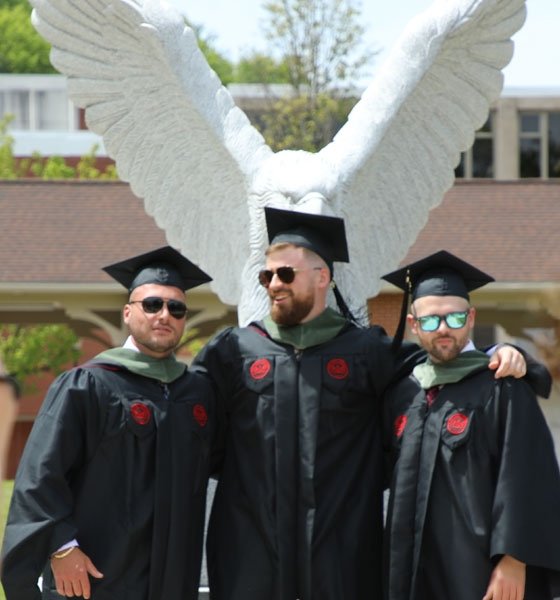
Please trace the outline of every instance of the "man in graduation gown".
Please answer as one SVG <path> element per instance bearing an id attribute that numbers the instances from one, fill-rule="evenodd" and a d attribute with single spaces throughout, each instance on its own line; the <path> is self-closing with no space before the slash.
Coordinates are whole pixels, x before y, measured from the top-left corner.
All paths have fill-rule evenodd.
<path id="1" fill-rule="evenodd" d="M 560 477 L 551 436 L 533 391 L 524 381 L 508 378 L 496 380 L 487 368 L 488 356 L 476 350 L 470 338 L 475 319 L 475 309 L 469 304 L 469 292 L 494 279 L 446 251 L 441 251 L 384 277 L 403 289 L 412 286 L 412 305 L 407 321 L 429 355 L 425 362 L 415 367 L 413 373 L 390 389 L 387 402 L 390 445 L 395 462 L 387 522 L 388 544 L 387 597 L 391 600 L 540 600 L 553 598 L 560 590 L 557 586 L 560 567 Z"/>
<path id="2" fill-rule="evenodd" d="M 3 583 L 8 600 L 39 600 L 41 593 L 36 583 L 42 571 L 42 597 L 48 599 L 77 596 L 97 600 L 193 600 L 198 597 L 207 480 L 211 469 L 211 449 L 217 427 L 213 392 L 206 379 L 175 359 L 173 352 L 184 331 L 186 317 L 185 290 L 211 280 L 204 272 L 168 246 L 104 268 L 113 277 L 129 289 L 130 296 L 122 314 L 131 334 L 123 348 L 107 350 L 91 361 L 61 375 L 50 388 L 32 430 L 19 467 L 3 545 Z"/>
<path id="3" fill-rule="evenodd" d="M 225 458 L 210 519 L 207 561 L 212 600 L 362 600 L 379 597 L 381 587 L 382 487 L 381 397 L 392 378 L 421 359 L 418 346 L 404 345 L 397 354 L 391 351 L 391 341 L 380 328 L 362 328 L 327 306 L 327 293 L 333 282 L 333 261 L 349 261 L 343 220 L 338 218 L 268 208 L 264 209 L 270 243 L 265 268 L 258 277 L 268 291 L 271 307 L 269 316 L 244 328 L 232 328 L 220 333 L 197 357 L 215 381 L 227 418 Z M 348 310 L 338 293 L 339 306 L 344 313 Z"/>

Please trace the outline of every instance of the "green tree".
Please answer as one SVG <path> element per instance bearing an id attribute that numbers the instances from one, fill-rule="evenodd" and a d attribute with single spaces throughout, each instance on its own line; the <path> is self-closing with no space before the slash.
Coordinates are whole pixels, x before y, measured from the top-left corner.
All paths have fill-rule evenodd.
<path id="1" fill-rule="evenodd" d="M 26 0 L 1 0 L 0 5 L 0 73 L 54 73 L 55 71 L 49 60 L 49 55 L 50 45 L 42 39 L 32 26 L 30 18 L 31 7 Z"/>
<path id="2" fill-rule="evenodd" d="M 78 179 L 93 179 L 116 180 L 118 179 L 116 168 L 117 167 L 113 164 L 108 165 L 104 171 L 102 171 L 96 167 L 96 154 L 99 148 L 98 144 L 94 144 L 89 153 L 81 157 L 77 164 L 75 172 Z"/>
<path id="3" fill-rule="evenodd" d="M 273 150 L 299 149 L 313 152 L 318 150 L 332 139 L 336 132 L 345 121 L 355 100 L 351 98 L 334 98 L 326 94 L 319 94 L 311 105 L 308 97 L 302 96 L 278 100 L 274 103 L 272 110 L 262 115 L 260 128 L 267 143 Z"/>
<path id="4" fill-rule="evenodd" d="M 0 119 L 0 179 L 15 179 L 18 175 L 18 166 L 12 152 L 14 140 L 7 131 L 9 123 L 14 119 L 13 115 L 6 115 L 5 117 Z"/>
<path id="5" fill-rule="evenodd" d="M 275 101 L 271 112 L 264 115 L 255 123 L 271 147 L 275 150 L 294 148 L 315 151 L 327 144 L 345 120 L 356 99 L 350 97 L 350 85 L 361 77 L 365 67 L 373 57 L 372 53 L 362 49 L 365 29 L 360 20 L 361 11 L 358 3 L 351 0 L 269 0 L 263 6 L 266 12 L 264 31 L 276 64 L 285 66 L 292 93 L 288 97 Z"/>
<path id="6" fill-rule="evenodd" d="M 8 325 L 1 326 L 0 337 L 0 355 L 7 371 L 16 377 L 19 382 L 25 387 L 29 377 L 47 372 L 58 374 L 70 364 L 74 364 L 79 359 L 78 336 L 66 325 L 53 324 L 36 326 Z"/>
<path id="7" fill-rule="evenodd" d="M 259 52 L 254 52 L 240 59 L 234 70 L 234 78 L 237 83 L 267 84 L 290 83 L 290 75 L 288 62 L 285 60 L 276 60 L 272 57 Z"/>
<path id="8" fill-rule="evenodd" d="M 313 98 L 332 89 L 346 87 L 358 78 L 371 57 L 371 53 L 362 49 L 365 28 L 360 21 L 361 10 L 358 3 L 352 0 L 274 0 L 265 2 L 263 6 L 267 14 L 264 28 L 266 37 L 274 53 L 288 63 L 290 82 L 294 89 L 303 95 Z"/>

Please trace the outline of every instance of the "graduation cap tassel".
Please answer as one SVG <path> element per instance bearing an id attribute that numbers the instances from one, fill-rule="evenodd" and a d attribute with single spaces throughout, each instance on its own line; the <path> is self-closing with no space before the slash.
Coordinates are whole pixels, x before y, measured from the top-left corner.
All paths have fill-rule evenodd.
<path id="1" fill-rule="evenodd" d="M 406 274 L 406 287 L 402 302 L 398 325 L 391 345 L 392 351 L 398 351 L 401 346 L 403 341 L 406 322 L 406 318 L 408 311 L 408 307 L 411 290 L 411 281 L 409 273 Z"/>
<path id="2" fill-rule="evenodd" d="M 408 310 L 408 293 L 405 293 L 402 304 L 401 309 L 398 326 L 393 339 L 391 347 L 395 352 L 401 347 L 404 336 L 405 325 L 406 323 L 406 318 Z"/>
<path id="3" fill-rule="evenodd" d="M 337 286 L 333 280 L 331 283 L 333 291 L 336 301 L 338 307 L 341 313 L 345 318 L 358 325 L 360 324 L 349 308 L 342 296 Z"/>

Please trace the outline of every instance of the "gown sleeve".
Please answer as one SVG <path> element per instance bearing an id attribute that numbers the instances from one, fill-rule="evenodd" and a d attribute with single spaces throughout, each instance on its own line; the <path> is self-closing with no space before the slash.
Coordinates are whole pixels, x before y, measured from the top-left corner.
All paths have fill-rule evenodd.
<path id="1" fill-rule="evenodd" d="M 502 449 L 498 468 L 492 514 L 491 557 L 509 554 L 527 564 L 556 572 L 555 580 L 560 569 L 560 475 L 551 434 L 538 403 L 525 382 L 507 378 L 497 385 L 498 401 L 491 404 L 494 422 L 498 422 L 499 445 Z"/>
<path id="2" fill-rule="evenodd" d="M 225 441 L 228 424 L 227 406 L 232 390 L 230 375 L 235 372 L 230 358 L 237 355 L 232 352 L 230 345 L 232 343 L 231 328 L 228 328 L 214 336 L 200 351 L 191 365 L 192 370 L 210 379 L 216 400 L 216 413 L 217 423 L 216 434 L 212 445 L 211 460 L 211 473 L 214 478 L 219 477 L 225 454 Z"/>
<path id="3" fill-rule="evenodd" d="M 79 476 L 81 467 L 85 464 L 100 440 L 104 420 L 103 409 L 99 401 L 94 379 L 86 370 L 74 369 L 60 376 L 50 387 L 30 434 L 16 475 L 13 494 L 9 510 L 3 545 L 2 580 L 8 600 L 34 600 L 40 598 L 37 581 L 50 555 L 64 544 L 75 538 L 79 539 L 79 533 L 72 519 L 74 500 L 72 485 Z"/>
<path id="4" fill-rule="evenodd" d="M 222 402 L 226 401 L 231 389 L 229 375 L 232 371 L 230 362 L 227 357 L 238 356 L 228 349 L 231 343 L 231 327 L 215 335 L 201 350 L 194 360 L 191 368 L 196 371 L 208 375 L 212 381 L 214 388 Z"/>
<path id="5" fill-rule="evenodd" d="M 552 377 L 546 366 L 538 361 L 530 354 L 521 348 L 516 346 L 513 346 L 520 351 L 525 359 L 527 366 L 527 372 L 524 378 L 533 390 L 535 394 L 543 398 L 548 398 L 550 394 L 552 386 Z"/>

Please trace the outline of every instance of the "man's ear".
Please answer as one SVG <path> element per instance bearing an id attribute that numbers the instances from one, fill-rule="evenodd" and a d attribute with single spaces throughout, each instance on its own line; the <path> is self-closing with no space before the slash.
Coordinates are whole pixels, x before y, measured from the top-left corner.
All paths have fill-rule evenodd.
<path id="1" fill-rule="evenodd" d="M 125 304 L 123 308 L 123 323 L 128 324 L 130 317 L 131 309 L 133 307 L 129 304 Z"/>
<path id="2" fill-rule="evenodd" d="M 418 326 L 416 320 L 412 314 L 408 314 L 406 318 L 409 327 L 414 335 L 417 335 L 417 330 Z"/>
<path id="3" fill-rule="evenodd" d="M 476 314 L 476 310 L 474 307 L 470 307 L 469 309 L 468 320 L 468 324 L 471 330 L 472 328 L 473 330 L 475 323 Z"/>
<path id="4" fill-rule="evenodd" d="M 331 283 L 331 279 L 329 269 L 326 267 L 321 269 L 318 283 L 321 288 L 327 288 L 329 287 Z"/>

